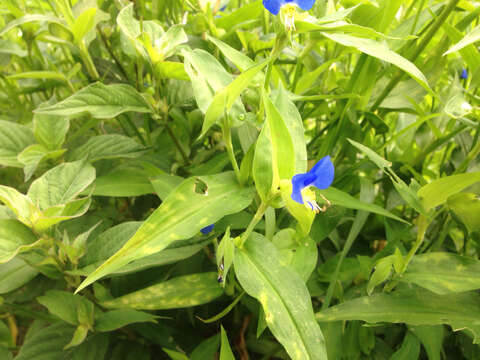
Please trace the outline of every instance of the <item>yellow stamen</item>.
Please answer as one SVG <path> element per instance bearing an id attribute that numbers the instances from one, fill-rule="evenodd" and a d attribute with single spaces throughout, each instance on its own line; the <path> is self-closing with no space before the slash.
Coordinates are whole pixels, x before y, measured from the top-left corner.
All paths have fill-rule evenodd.
<path id="1" fill-rule="evenodd" d="M 282 21 L 285 26 L 287 31 L 294 30 L 295 30 L 295 17 L 297 9 L 297 5 L 293 3 L 287 3 L 281 7 L 281 17 Z"/>

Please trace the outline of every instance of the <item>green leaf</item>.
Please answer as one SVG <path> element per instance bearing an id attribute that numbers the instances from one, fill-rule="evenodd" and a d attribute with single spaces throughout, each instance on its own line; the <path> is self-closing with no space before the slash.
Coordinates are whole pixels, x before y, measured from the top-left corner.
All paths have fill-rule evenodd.
<path id="1" fill-rule="evenodd" d="M 30 227 L 32 226 L 32 222 L 34 218 L 38 217 L 40 211 L 35 206 L 28 196 L 23 195 L 15 189 L 7 186 L 0 185 L 0 199 L 8 208 L 14 212 L 18 220 Z"/>
<path id="2" fill-rule="evenodd" d="M 27 71 L 29 72 L 24 72 L 11 75 L 8 76 L 8 79 L 16 80 L 17 79 L 53 79 L 63 81 L 67 81 L 67 79 L 65 75 L 61 73 L 53 71 Z"/>
<path id="3" fill-rule="evenodd" d="M 322 32 L 322 35 L 344 46 L 353 47 L 366 54 L 392 64 L 398 67 L 407 73 L 419 83 L 423 87 L 428 91 L 431 92 L 428 82 L 422 72 L 411 62 L 388 48 L 385 44 L 377 42 L 371 39 L 355 37 L 343 34 Z"/>
<path id="4" fill-rule="evenodd" d="M 86 325 L 93 325 L 93 320 L 94 304 L 82 296 L 73 294 L 69 292 L 57 290 L 48 290 L 44 295 L 37 298 L 37 301 L 44 306 L 48 308 L 49 312 L 70 324 L 75 325 L 83 324 Z M 87 319 L 87 321 L 81 321 L 84 312 Z"/>
<path id="5" fill-rule="evenodd" d="M 65 22 L 61 19 L 50 15 L 34 14 L 30 14 L 14 20 L 8 23 L 0 32 L 0 37 L 1 37 L 10 30 L 20 25 L 32 22 L 41 21 L 55 23 L 60 25 L 65 26 Z"/>
<path id="6" fill-rule="evenodd" d="M 443 346 L 444 334 L 444 329 L 443 325 L 430 326 L 426 325 L 420 325 L 418 326 L 409 326 L 409 330 L 420 340 L 427 353 L 429 360 L 440 360 Z"/>
<path id="7" fill-rule="evenodd" d="M 169 28 L 155 43 L 155 48 L 161 55 L 163 59 L 167 58 L 175 54 L 179 46 L 184 43 L 188 42 L 188 37 L 185 32 L 182 26 L 178 25 L 174 25 Z"/>
<path id="8" fill-rule="evenodd" d="M 371 295 L 375 287 L 383 282 L 390 276 L 392 269 L 394 258 L 393 256 L 388 256 L 379 260 L 375 266 L 375 270 L 370 279 L 367 286 L 367 295 Z"/>
<path id="9" fill-rule="evenodd" d="M 165 200 L 168 195 L 185 179 L 182 177 L 165 173 L 161 174 L 158 174 L 154 177 L 150 179 L 152 185 L 156 194 L 158 195 L 160 199 Z"/>
<path id="10" fill-rule="evenodd" d="M 33 130 L 36 141 L 50 150 L 55 150 L 60 149 L 65 140 L 66 135 L 69 129 L 70 124 L 69 120 L 63 117 L 48 115 L 35 114 L 33 118 Z M 52 105 L 49 101 L 45 106 Z"/>
<path id="11" fill-rule="evenodd" d="M 103 313 L 96 318 L 95 323 L 95 330 L 103 332 L 109 332 L 123 327 L 132 323 L 147 322 L 155 322 L 156 316 L 151 314 L 131 309 L 124 309 L 120 310 L 116 310 L 110 311 Z"/>
<path id="12" fill-rule="evenodd" d="M 102 262 L 111 256 L 120 249 L 123 244 L 127 242 L 130 237 L 133 236 L 141 225 L 141 222 L 128 221 L 114 226 L 108 229 L 96 237 L 88 240 L 86 246 L 86 253 L 81 259 L 79 265 L 81 267 Z"/>
<path id="13" fill-rule="evenodd" d="M 241 52 L 231 47 L 227 44 L 223 42 L 218 39 L 207 34 L 208 40 L 214 43 L 228 60 L 230 60 L 239 70 L 243 72 L 255 65 L 255 62 L 247 56 Z"/>
<path id="14" fill-rule="evenodd" d="M 361 320 L 371 323 L 383 322 L 398 323 L 406 323 L 412 325 L 431 325 L 448 324 L 456 331 L 466 328 L 472 331 L 475 337 L 474 342 L 480 343 L 480 299 L 476 293 L 462 293 L 439 295 L 420 288 L 413 289 L 398 290 L 390 294 L 384 293 L 353 299 L 316 314 L 317 320 L 321 322 L 344 320 Z"/>
<path id="15" fill-rule="evenodd" d="M 425 216 L 427 216 L 426 210 L 424 208 L 416 192 L 415 187 L 415 183 L 413 180 L 409 187 L 391 168 L 392 164 L 367 147 L 350 139 L 347 139 L 350 143 L 362 152 L 382 170 L 386 175 L 390 177 L 395 188 L 403 199 L 413 208 L 420 213 Z"/>
<path id="16" fill-rule="evenodd" d="M 103 360 L 107 352 L 109 343 L 109 338 L 107 334 L 95 333 L 88 336 L 86 340 L 80 345 L 76 347 L 71 352 L 72 357 L 71 360 Z"/>
<path id="17" fill-rule="evenodd" d="M 34 278 L 38 274 L 38 270 L 32 267 L 19 258 L 12 258 L 9 262 L 0 264 L 0 294 L 8 293 L 19 288 L 27 283 Z"/>
<path id="18" fill-rule="evenodd" d="M 18 159 L 24 166 L 25 182 L 29 180 L 33 175 L 39 164 L 43 161 L 48 159 L 52 159 L 60 157 L 67 150 L 63 149 L 50 151 L 41 144 L 33 144 L 24 149 L 18 156 Z"/>
<path id="19" fill-rule="evenodd" d="M 133 4 L 129 4 L 123 8 L 118 14 L 116 21 L 120 29 L 130 38 L 135 39 L 139 37 L 141 33 L 140 25 L 138 21 L 134 17 L 134 9 Z"/>
<path id="20" fill-rule="evenodd" d="M 445 203 L 449 197 L 480 181 L 480 172 L 475 172 L 471 173 L 467 173 L 449 176 L 438 179 L 422 187 L 418 191 L 418 195 L 420 198 L 424 207 L 428 210 Z"/>
<path id="21" fill-rule="evenodd" d="M 401 347 L 390 357 L 390 360 L 399 360 L 414 359 L 418 359 L 420 354 L 420 342 L 417 337 L 410 332 L 407 332 Z"/>
<path id="22" fill-rule="evenodd" d="M 204 113 L 206 113 L 213 99 L 215 94 L 223 89 L 234 80 L 233 76 L 226 71 L 221 64 L 217 61 L 215 57 L 205 51 L 198 49 L 191 51 L 183 51 L 185 70 L 191 79 L 194 95 L 199 109 Z M 243 105 L 239 99 L 232 106 L 230 117 L 233 120 L 239 120 L 245 117 L 245 110 Z"/>
<path id="23" fill-rule="evenodd" d="M 292 190 L 292 184 L 291 180 L 284 179 L 280 183 L 281 196 L 284 202 L 285 206 L 290 213 L 298 222 L 303 235 L 308 235 L 315 217 L 315 212 L 308 208 L 303 204 L 298 203 L 291 198 Z"/>
<path id="24" fill-rule="evenodd" d="M 83 343 L 87 336 L 89 329 L 89 327 L 85 325 L 78 325 L 76 329 L 70 342 L 66 345 L 65 345 L 63 349 L 66 350 L 70 348 L 75 347 Z"/>
<path id="25" fill-rule="evenodd" d="M 266 115 L 266 121 L 257 141 L 253 163 L 253 175 L 257 189 L 262 199 L 266 199 L 270 192 L 278 187 L 281 179 L 291 179 L 295 171 L 295 157 L 293 141 L 288 128 L 279 111 L 272 102 L 269 97 L 264 96 L 263 100 L 265 105 Z"/>
<path id="26" fill-rule="evenodd" d="M 106 174 L 95 179 L 93 186 L 93 195 L 98 196 L 103 196 L 126 197 L 137 196 L 154 193 L 154 189 L 150 181 L 149 176 L 146 172 L 141 169 L 134 167 L 122 167 L 113 170 Z"/>
<path id="27" fill-rule="evenodd" d="M 73 200 L 86 188 L 94 181 L 96 170 L 90 165 L 81 160 L 76 162 L 64 163 L 48 171 L 32 183 L 29 189 L 27 196 L 42 210 L 58 205 L 66 204 Z"/>
<path id="28" fill-rule="evenodd" d="M 221 328 L 221 342 L 220 355 L 219 360 L 235 360 L 235 358 L 230 347 L 230 346 L 227 335 L 222 325 Z"/>
<path id="29" fill-rule="evenodd" d="M 201 137 L 204 136 L 210 127 L 217 122 L 220 117 L 229 112 L 233 105 L 240 95 L 250 84 L 255 76 L 269 63 L 265 61 L 260 64 L 255 65 L 242 73 L 238 77 L 222 90 L 216 93 L 207 110 L 205 116 L 205 118 L 202 129 Z"/>
<path id="30" fill-rule="evenodd" d="M 75 21 L 71 30 L 74 36 L 76 42 L 79 43 L 84 37 L 93 27 L 95 23 L 94 21 L 97 10 L 97 8 L 88 8 L 79 15 Z"/>
<path id="31" fill-rule="evenodd" d="M 215 23 L 217 27 L 227 29 L 231 29 L 237 25 L 253 20 L 257 20 L 260 19 L 264 9 L 260 0 L 255 1 L 247 3 L 249 4 L 244 4 L 236 10 L 229 14 L 216 19 Z"/>
<path id="32" fill-rule="evenodd" d="M 233 240 L 230 236 L 230 228 L 228 227 L 223 237 L 218 246 L 216 253 L 216 260 L 217 266 L 220 270 L 223 263 L 223 269 L 221 272 L 221 276 L 223 277 L 224 281 L 221 283 L 224 288 L 228 272 L 230 268 L 233 263 L 235 248 Z"/>
<path id="33" fill-rule="evenodd" d="M 102 302 L 101 305 L 107 308 L 129 308 L 151 310 L 182 308 L 195 306 L 207 303 L 222 295 L 223 291 L 217 280 L 217 274 L 214 272 L 203 273 L 181 276 L 151 286 L 109 301 Z"/>
<path id="34" fill-rule="evenodd" d="M 282 117 L 287 127 L 293 143 L 295 159 L 295 174 L 301 173 L 305 173 L 307 169 L 307 153 L 303 122 L 302 118 L 296 106 L 290 99 L 286 90 L 281 86 L 274 100 L 274 104 L 279 113 Z"/>
<path id="35" fill-rule="evenodd" d="M 7 326 L 4 321 L 0 321 L 0 356 L 4 356 L 4 352 L 1 351 L 6 348 L 14 347 L 15 345 L 13 342 L 13 338 L 9 328 Z M 5 358 L 9 359 L 12 357 L 6 357 Z"/>
<path id="36" fill-rule="evenodd" d="M 56 360 L 65 359 L 67 354 L 63 351 L 63 347 L 69 342 L 72 337 L 75 329 L 70 325 L 63 323 L 57 323 L 47 326 L 37 322 L 36 322 L 29 328 L 24 342 L 15 360 L 35 360 L 39 359 Z"/>
<path id="37" fill-rule="evenodd" d="M 24 149 L 35 142 L 32 131 L 28 127 L 11 122 L 2 120 L 0 120 L 0 166 L 22 167 L 22 164 L 17 159 L 18 154 Z"/>
<path id="38" fill-rule="evenodd" d="M 380 156 L 374 151 L 366 146 L 351 139 L 348 139 L 349 142 L 358 149 L 366 155 L 367 155 L 369 159 L 375 163 L 380 169 L 390 168 L 392 165 L 392 163 L 386 160 L 382 157 Z"/>
<path id="39" fill-rule="evenodd" d="M 258 137 L 253 158 L 252 171 L 253 178 L 255 182 L 255 186 L 261 198 L 265 201 L 273 188 L 274 175 L 273 168 L 273 154 L 272 143 L 270 137 L 270 132 L 269 123 L 265 122 L 261 131 Z"/>
<path id="40" fill-rule="evenodd" d="M 17 55 L 15 56 L 22 57 L 22 58 L 27 56 L 28 52 L 24 50 L 23 49 L 20 45 L 14 42 L 8 40 L 0 39 L 0 54 Z"/>
<path id="41" fill-rule="evenodd" d="M 480 64 L 480 54 L 474 44 L 472 43 L 458 50 L 461 56 L 465 61 L 470 71 L 474 72 Z M 457 42 L 461 41 L 463 37 L 463 33 L 456 27 L 446 22 L 442 24 L 443 29 L 449 38 L 451 42 Z M 478 34 L 480 37 L 480 26 L 477 28 L 479 29 Z"/>
<path id="42" fill-rule="evenodd" d="M 13 219 L 0 219 L 0 263 L 8 262 L 20 252 L 29 249 L 31 244 L 35 243 L 38 240 L 29 228 L 18 221 Z"/>
<path id="43" fill-rule="evenodd" d="M 205 340 L 197 346 L 189 356 L 190 360 L 196 360 L 213 359 L 220 345 L 220 338 L 219 333 Z"/>
<path id="44" fill-rule="evenodd" d="M 95 271 L 87 277 L 77 290 L 78 291 L 104 276 L 117 270 L 131 261 L 136 260 L 163 250 L 174 241 L 191 238 L 204 227 L 217 221 L 225 215 L 239 212 L 250 204 L 254 195 L 253 188 L 243 188 L 239 186 L 232 172 L 228 172 L 209 176 L 194 177 L 185 180 L 176 188 L 142 225 L 132 238 L 114 255 L 110 258 Z"/>
<path id="45" fill-rule="evenodd" d="M 464 223 L 467 228 L 469 232 L 472 232 L 480 230 L 480 201 L 479 197 L 475 194 L 471 193 L 460 193 L 450 196 L 447 200 L 448 206 L 460 220 Z"/>
<path id="46" fill-rule="evenodd" d="M 177 62 L 167 61 L 163 61 L 155 64 L 155 71 L 157 75 L 161 78 L 167 78 L 188 81 L 190 80 L 190 78 L 185 70 L 183 63 Z"/>
<path id="47" fill-rule="evenodd" d="M 94 118 L 101 119 L 106 119 L 115 117 L 122 113 L 131 111 L 143 113 L 147 113 L 151 112 L 151 108 L 142 96 L 131 86 L 124 84 L 118 84 L 106 85 L 98 82 L 85 87 L 66 99 L 54 105 L 38 108 L 34 112 L 38 114 L 65 116 L 73 116 L 88 113 Z"/>
<path id="48" fill-rule="evenodd" d="M 425 288 L 437 294 L 442 295 L 451 293 L 475 290 L 480 288 L 480 260 L 454 254 L 439 252 L 432 252 L 414 256 L 407 269 L 400 280 L 404 282 L 412 283 Z"/>
<path id="49" fill-rule="evenodd" d="M 112 227 L 88 242 L 85 255 L 81 258 L 80 265 L 81 269 L 69 272 L 72 274 L 87 276 L 106 260 L 113 255 L 133 236 L 140 226 L 142 222 L 127 222 Z M 126 274 L 143 270 L 154 267 L 177 262 L 193 255 L 202 249 L 206 245 L 203 242 L 190 245 L 183 242 L 175 242 L 166 249 L 158 253 L 134 261 L 122 267 L 112 274 Z"/>
<path id="50" fill-rule="evenodd" d="M 306 283 L 312 273 L 316 267 L 318 254 L 315 241 L 308 236 L 304 237 L 298 236 L 294 229 L 289 228 L 281 230 L 274 235 L 272 242 L 276 247 L 278 251 L 280 264 L 289 267 L 297 272 L 305 283 Z"/>
<path id="51" fill-rule="evenodd" d="M 71 201 L 67 203 L 51 207 L 47 209 L 42 213 L 38 215 L 34 218 L 33 227 L 34 231 L 38 232 L 42 232 L 54 225 L 60 222 L 80 216 L 86 213 L 91 203 L 91 198 L 87 197 Z"/>
<path id="52" fill-rule="evenodd" d="M 322 194 L 333 204 L 339 206 L 345 207 L 351 209 L 361 210 L 373 213 L 400 221 L 400 222 L 407 223 L 406 221 L 393 214 L 387 210 L 375 204 L 369 203 L 364 202 L 358 199 L 353 197 L 347 193 L 341 190 L 331 187 L 327 189 L 323 190 L 316 190 Z"/>
<path id="53" fill-rule="evenodd" d="M 136 141 L 129 137 L 115 134 L 109 135 L 102 135 L 91 137 L 86 143 L 79 147 L 73 149 L 68 158 L 72 161 L 84 159 L 93 162 L 103 159 L 124 158 L 134 158 L 140 156 L 144 151 L 144 147 L 137 143 Z"/>
<path id="54" fill-rule="evenodd" d="M 171 360 L 189 360 L 187 356 L 183 353 L 178 351 L 172 350 L 166 348 L 162 348 L 163 351 L 168 355 Z"/>
<path id="55" fill-rule="evenodd" d="M 480 40 L 480 25 L 473 29 L 468 33 L 458 42 L 454 45 L 447 51 L 442 55 L 446 55 L 450 53 L 458 51 L 469 45 L 474 43 Z"/>
<path id="56" fill-rule="evenodd" d="M 249 295 L 255 298 L 261 303 L 266 316 L 267 323 L 272 333 L 283 346 L 292 359 L 326 359 L 327 355 L 322 333 L 318 325 L 315 321 L 309 293 L 300 276 L 290 269 L 281 265 L 278 253 L 275 246 L 258 233 L 252 233 L 242 249 L 237 249 L 234 262 L 236 276 L 242 286 Z"/>

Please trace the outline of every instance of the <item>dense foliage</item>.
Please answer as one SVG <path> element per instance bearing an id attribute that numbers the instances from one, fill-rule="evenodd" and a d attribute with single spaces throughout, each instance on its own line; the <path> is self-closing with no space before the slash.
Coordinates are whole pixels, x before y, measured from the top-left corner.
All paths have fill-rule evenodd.
<path id="1" fill-rule="evenodd" d="M 479 2 L 452 0 L 283 0 L 1 0 L 0 12 L 0 359 L 34 360 L 253 359 L 480 359 L 480 162 L 479 119 L 480 53 Z"/>

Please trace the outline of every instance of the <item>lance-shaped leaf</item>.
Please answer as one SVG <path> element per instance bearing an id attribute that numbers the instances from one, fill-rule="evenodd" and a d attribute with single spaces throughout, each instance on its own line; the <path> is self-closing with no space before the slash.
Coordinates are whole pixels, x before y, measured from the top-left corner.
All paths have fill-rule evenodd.
<path id="1" fill-rule="evenodd" d="M 142 225 L 135 234 L 116 254 L 111 257 L 95 271 L 86 278 L 76 291 L 79 291 L 93 282 L 104 276 L 113 272 L 132 261 L 161 251 L 174 241 L 191 238 L 195 235 L 204 227 L 217 221 L 225 215 L 239 212 L 250 204 L 254 196 L 254 190 L 250 188 L 242 188 L 237 182 L 232 172 L 218 174 L 209 176 L 193 177 L 185 180 L 169 194 L 165 200 Z"/>
<path id="2" fill-rule="evenodd" d="M 445 252 L 433 252 L 414 256 L 407 269 L 400 279 L 403 282 L 413 283 L 427 289 L 440 295 L 451 293 L 480 289 L 480 261 L 476 259 Z"/>
<path id="3" fill-rule="evenodd" d="M 437 206 L 441 205 L 447 201 L 448 197 L 458 193 L 464 189 L 480 181 L 480 172 L 475 172 L 471 173 L 467 173 L 448 176 L 435 180 L 419 189 L 418 194 L 424 207 L 428 210 Z"/>
<path id="4" fill-rule="evenodd" d="M 478 41 L 480 41 L 480 25 L 479 25 L 472 30 L 462 38 L 459 42 L 454 45 L 446 52 L 442 55 L 446 55 L 453 52 L 458 51 L 469 45 L 474 43 Z"/>
<path id="5" fill-rule="evenodd" d="M 151 310 L 182 308 L 195 306 L 207 303 L 220 296 L 223 292 L 223 290 L 217 281 L 217 273 L 213 272 L 208 272 L 177 277 L 167 281 L 159 283 L 115 299 L 103 302 L 102 306 L 108 308 L 129 308 Z"/>
<path id="6" fill-rule="evenodd" d="M 223 115 L 229 112 L 235 102 L 243 90 L 249 86 L 253 79 L 266 65 L 268 61 L 265 61 L 260 64 L 254 66 L 245 71 L 240 75 L 226 87 L 220 91 L 216 93 L 206 112 L 201 136 L 205 135 L 209 128 Z"/>
<path id="7" fill-rule="evenodd" d="M 42 107 L 35 110 L 36 114 L 46 114 L 62 116 L 73 116 L 81 114 L 88 113 L 93 117 L 99 119 L 106 119 L 115 117 L 122 113 L 131 111 L 143 113 L 151 112 L 151 109 L 143 97 L 131 86 L 124 84 L 117 84 L 107 85 L 97 82 L 84 88 L 62 101 L 54 105 Z"/>
<path id="8" fill-rule="evenodd" d="M 361 320 L 371 323 L 383 322 L 398 323 L 406 323 L 412 325 L 430 325 L 447 324 L 451 326 L 454 331 L 469 328 L 474 335 L 474 343 L 480 343 L 480 300 L 478 294 L 470 292 L 441 295 L 419 288 L 398 290 L 391 294 L 384 293 L 357 298 L 343 303 L 316 314 L 317 320 L 322 322 L 344 320 Z"/>
<path id="9" fill-rule="evenodd" d="M 272 189 L 277 188 L 281 179 L 290 179 L 294 175 L 295 167 L 295 152 L 291 134 L 280 113 L 268 96 L 264 96 L 263 100 L 265 105 L 266 115 L 266 121 L 257 141 L 253 163 L 253 175 L 258 192 L 262 198 L 266 198 Z"/>
<path id="10" fill-rule="evenodd" d="M 322 32 L 322 35 L 342 45 L 349 47 L 353 47 L 366 54 L 395 65 L 407 73 L 419 83 L 423 87 L 428 91 L 431 91 L 427 80 L 421 71 L 411 62 L 390 49 L 385 44 L 369 39 L 356 37 L 343 34 Z"/>
<path id="11" fill-rule="evenodd" d="M 236 250 L 234 263 L 236 276 L 242 286 L 249 295 L 256 298 L 261 304 L 265 313 L 266 321 L 271 331 L 277 339 L 285 348 L 291 359 L 326 359 L 327 357 L 324 339 L 319 326 L 315 319 L 308 290 L 300 276 L 293 270 L 280 264 L 280 258 L 277 250 L 274 245 L 261 235 L 253 232 L 246 242 L 243 248 Z"/>

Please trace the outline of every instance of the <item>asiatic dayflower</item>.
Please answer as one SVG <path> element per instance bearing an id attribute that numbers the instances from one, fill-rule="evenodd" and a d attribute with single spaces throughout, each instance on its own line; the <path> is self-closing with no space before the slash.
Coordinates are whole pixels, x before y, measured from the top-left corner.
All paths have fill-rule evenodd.
<path id="1" fill-rule="evenodd" d="M 468 74 L 466 69 L 464 68 L 463 68 L 460 75 L 460 79 L 466 79 L 468 78 Z"/>
<path id="2" fill-rule="evenodd" d="M 332 184 L 334 177 L 334 166 L 329 155 L 327 155 L 321 159 L 313 166 L 311 170 L 305 173 L 297 174 L 292 177 L 292 189 L 291 198 L 296 202 L 302 204 L 316 212 L 325 211 L 325 208 L 321 208 L 315 201 L 315 193 L 310 189 L 311 185 L 321 190 L 326 189 Z M 324 198 L 328 204 L 330 204 L 328 200 Z"/>
<path id="3" fill-rule="evenodd" d="M 288 30 L 294 29 L 294 23 L 297 7 L 305 11 L 310 10 L 313 6 L 316 0 L 263 0 L 263 5 L 268 11 L 274 15 L 280 14 L 282 21 L 287 29 Z"/>
<path id="4" fill-rule="evenodd" d="M 209 225 L 201 229 L 200 232 L 205 235 L 209 234 L 213 229 L 214 228 L 214 224 L 210 224 L 212 225 Z"/>

